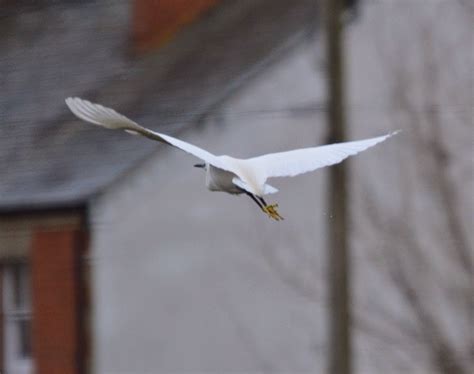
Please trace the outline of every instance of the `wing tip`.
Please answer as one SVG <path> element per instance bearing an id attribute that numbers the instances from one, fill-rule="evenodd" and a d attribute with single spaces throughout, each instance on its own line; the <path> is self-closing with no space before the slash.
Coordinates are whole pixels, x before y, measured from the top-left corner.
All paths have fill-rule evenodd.
<path id="1" fill-rule="evenodd" d="M 73 108 L 77 108 L 77 103 L 84 102 L 90 103 L 86 100 L 84 100 L 78 97 L 67 97 L 65 100 L 66 105 L 72 110 Z"/>
<path id="2" fill-rule="evenodd" d="M 78 97 L 67 97 L 65 100 L 66 105 L 75 116 L 82 120 L 105 128 L 114 129 L 117 127 L 112 126 L 108 123 L 99 115 L 95 109 L 102 107 L 97 104 L 94 104 L 86 100 L 82 99 Z"/>
<path id="3" fill-rule="evenodd" d="M 402 132 L 401 128 L 396 130 L 391 132 L 377 138 L 372 138 L 375 140 L 379 139 L 378 140 L 374 145 L 384 141 Z"/>
<path id="4" fill-rule="evenodd" d="M 67 105 L 69 108 L 71 104 L 72 106 L 72 102 L 74 101 L 74 98 L 72 97 L 67 97 L 65 100 L 66 105 Z"/>

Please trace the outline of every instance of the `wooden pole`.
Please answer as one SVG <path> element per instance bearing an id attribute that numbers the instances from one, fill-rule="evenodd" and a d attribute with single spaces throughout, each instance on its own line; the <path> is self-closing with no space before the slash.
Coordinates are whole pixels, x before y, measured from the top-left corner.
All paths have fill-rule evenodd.
<path id="1" fill-rule="evenodd" d="M 333 218 L 329 220 L 328 235 L 328 246 L 329 272 L 328 276 L 329 294 L 329 357 L 328 370 L 330 374 L 351 374 L 351 346 L 350 331 L 351 323 L 349 278 L 350 280 L 350 267 L 348 251 L 348 230 L 347 181 L 347 164 L 344 162 L 329 169 L 329 212 Z M 343 24 L 342 20 L 343 0 L 325 0 L 326 45 L 328 72 L 328 109 L 329 143 L 345 141 L 346 137 L 344 105 L 345 107 L 344 87 Z"/>

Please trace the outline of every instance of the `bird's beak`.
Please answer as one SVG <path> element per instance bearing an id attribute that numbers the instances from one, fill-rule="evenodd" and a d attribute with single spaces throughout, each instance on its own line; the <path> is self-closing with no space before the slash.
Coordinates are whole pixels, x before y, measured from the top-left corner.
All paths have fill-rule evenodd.
<path id="1" fill-rule="evenodd" d="M 205 168 L 205 163 L 200 163 L 202 164 L 195 164 L 194 167 L 201 168 Z"/>

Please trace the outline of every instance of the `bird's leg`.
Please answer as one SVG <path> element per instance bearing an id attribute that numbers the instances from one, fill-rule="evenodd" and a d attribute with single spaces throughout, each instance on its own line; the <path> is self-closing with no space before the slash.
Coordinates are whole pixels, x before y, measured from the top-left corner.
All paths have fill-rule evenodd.
<path id="1" fill-rule="evenodd" d="M 264 199 L 244 190 L 241 190 L 246 194 L 258 205 L 261 210 L 269 216 L 269 217 L 278 221 L 284 219 L 276 210 L 276 206 L 277 208 L 279 204 L 267 205 Z"/>
<path id="2" fill-rule="evenodd" d="M 263 212 L 267 213 L 266 209 L 265 208 L 260 201 L 256 199 L 255 195 L 252 194 L 247 191 L 244 191 L 260 208 Z"/>
<path id="3" fill-rule="evenodd" d="M 277 216 L 271 207 L 269 210 L 269 206 L 267 206 L 265 202 L 260 201 L 260 198 L 257 197 L 251 193 L 247 192 L 249 191 L 244 191 L 260 208 L 263 212 L 267 214 L 270 218 L 277 220 L 284 219 L 278 215 Z"/>
<path id="4" fill-rule="evenodd" d="M 257 196 L 258 199 L 263 206 L 264 207 L 263 209 L 269 216 L 270 217 L 278 221 L 279 220 L 284 220 L 284 219 L 278 212 L 276 208 L 278 207 L 278 204 L 274 204 L 268 205 L 265 200 L 261 197 Z"/>

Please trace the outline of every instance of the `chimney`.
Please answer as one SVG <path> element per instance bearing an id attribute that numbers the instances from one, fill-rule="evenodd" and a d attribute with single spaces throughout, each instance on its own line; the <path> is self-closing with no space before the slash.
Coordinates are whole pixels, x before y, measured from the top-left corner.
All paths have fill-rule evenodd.
<path id="1" fill-rule="evenodd" d="M 220 0 L 133 0 L 133 14 L 132 27 L 133 51 L 140 54 L 148 52 L 170 40 L 175 34 L 187 24 L 191 23 L 196 20 L 211 8 L 217 4 Z"/>

